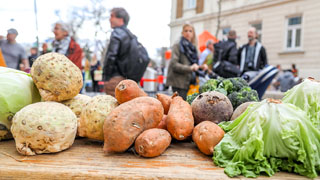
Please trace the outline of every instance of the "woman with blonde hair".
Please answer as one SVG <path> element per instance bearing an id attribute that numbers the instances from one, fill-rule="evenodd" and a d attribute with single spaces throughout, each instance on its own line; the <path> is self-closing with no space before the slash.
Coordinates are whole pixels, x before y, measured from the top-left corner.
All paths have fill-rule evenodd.
<path id="1" fill-rule="evenodd" d="M 187 94 L 192 77 L 192 73 L 198 70 L 200 67 L 198 64 L 198 55 L 196 43 L 196 34 L 194 28 L 189 22 L 183 25 L 182 31 L 182 35 L 179 41 L 173 45 L 172 50 L 172 56 L 169 67 L 168 71 L 167 80 L 166 86 L 172 86 L 173 93 L 177 91 L 182 98 L 186 99 Z"/>

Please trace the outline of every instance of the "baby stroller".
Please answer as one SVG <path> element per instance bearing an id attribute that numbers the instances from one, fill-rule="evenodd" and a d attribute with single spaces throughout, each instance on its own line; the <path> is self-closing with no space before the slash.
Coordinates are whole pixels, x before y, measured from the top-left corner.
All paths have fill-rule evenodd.
<path id="1" fill-rule="evenodd" d="M 270 65 L 266 65 L 265 68 L 259 71 L 251 71 L 245 72 L 242 76 L 242 78 L 246 80 L 252 89 L 255 89 L 258 93 L 259 99 L 261 99 L 268 87 L 279 71 L 276 67 Z"/>

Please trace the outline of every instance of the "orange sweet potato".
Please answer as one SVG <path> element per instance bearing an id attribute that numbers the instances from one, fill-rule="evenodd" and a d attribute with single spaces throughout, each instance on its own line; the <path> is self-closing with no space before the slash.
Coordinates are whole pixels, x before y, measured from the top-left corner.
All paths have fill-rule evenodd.
<path id="1" fill-rule="evenodd" d="M 163 115 L 163 117 L 161 121 L 158 125 L 157 128 L 162 129 L 168 130 L 167 129 L 167 121 L 166 123 L 167 119 L 167 115 Z"/>
<path id="2" fill-rule="evenodd" d="M 167 118 L 167 128 L 170 133 L 175 139 L 179 140 L 183 140 L 187 138 L 187 137 L 191 135 L 194 127 L 194 119 L 192 113 L 192 109 L 190 105 L 179 96 L 175 97 L 174 97 L 171 103 Z"/>
<path id="3" fill-rule="evenodd" d="M 148 129 L 157 127 L 161 120 L 163 116 L 163 108 L 161 102 L 154 98 L 150 97 L 139 97 L 132 100 L 122 104 L 117 107 L 109 114 L 104 122 L 103 130 L 104 132 L 104 147 L 103 149 L 105 153 L 110 154 L 108 153 L 122 152 L 126 151 L 134 142 L 137 136 L 145 130 Z"/>
<path id="4" fill-rule="evenodd" d="M 138 97 L 147 96 L 147 95 L 143 90 L 139 88 L 138 84 L 135 81 L 128 79 L 124 80 L 123 80 L 116 86 L 115 91 L 115 96 L 119 104 L 126 102 Z"/>
<path id="5" fill-rule="evenodd" d="M 155 157 L 160 155 L 167 149 L 171 142 L 171 136 L 168 131 L 167 131 L 163 129 L 154 128 L 145 131 L 138 136 L 135 142 L 135 149 L 138 154 L 144 157 Z"/>
<path id="6" fill-rule="evenodd" d="M 172 96 L 164 95 L 166 94 L 157 93 L 156 95 L 157 99 L 161 102 L 164 108 L 164 114 L 168 114 L 168 113 L 170 106 L 171 103 L 173 98 L 176 96 L 177 96 L 177 92 L 175 92 Z"/>
<path id="7" fill-rule="evenodd" d="M 214 150 L 214 147 L 221 141 L 224 136 L 224 131 L 216 124 L 210 121 L 203 121 L 196 126 L 193 131 L 192 138 L 201 152 L 207 155 L 212 155 Z"/>

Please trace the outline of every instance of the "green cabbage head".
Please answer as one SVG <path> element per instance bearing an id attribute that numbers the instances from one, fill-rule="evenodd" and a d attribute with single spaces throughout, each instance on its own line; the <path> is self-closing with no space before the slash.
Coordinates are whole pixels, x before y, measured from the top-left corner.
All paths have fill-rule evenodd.
<path id="1" fill-rule="evenodd" d="M 309 79 L 306 79 L 301 83 L 295 86 L 291 89 L 286 92 L 285 95 L 282 100 L 283 102 L 290 103 L 295 105 L 301 109 L 307 112 L 308 115 L 313 124 L 320 130 L 320 82 L 316 81 L 312 78 L 307 78 Z"/>
<path id="2" fill-rule="evenodd" d="M 279 100 L 266 99 L 261 102 L 252 104 L 248 107 L 246 111 L 242 114 L 230 124 L 223 127 L 226 132 L 225 136 L 215 148 L 213 158 L 214 163 L 219 166 L 225 168 L 224 172 L 231 177 L 242 175 L 246 177 L 256 177 L 262 173 L 271 176 L 276 172 L 281 171 L 293 172 L 305 176 L 312 178 L 317 177 L 317 173 L 320 169 L 320 132 L 313 125 L 308 118 L 306 113 L 294 105 L 287 103 L 283 103 Z"/>
<path id="3" fill-rule="evenodd" d="M 12 138 L 10 131 L 13 115 L 25 106 L 41 100 L 38 90 L 34 84 L 30 75 L 24 72 L 16 70 L 10 68 L 0 67 L 0 140 L 8 139 Z"/>

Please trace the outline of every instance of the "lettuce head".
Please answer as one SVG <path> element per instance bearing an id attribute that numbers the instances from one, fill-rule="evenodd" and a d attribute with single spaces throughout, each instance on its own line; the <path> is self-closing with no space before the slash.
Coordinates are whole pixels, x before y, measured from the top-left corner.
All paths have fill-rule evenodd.
<path id="1" fill-rule="evenodd" d="M 312 178 L 317 177 L 317 173 L 320 169 L 320 133 L 309 120 L 307 114 L 299 108 L 289 103 L 283 103 L 279 100 L 267 99 L 261 102 L 252 104 L 247 108 L 247 110 L 231 123 L 222 127 L 227 132 L 222 140 L 214 149 L 213 161 L 217 165 L 225 168 L 225 173 L 231 177 L 242 175 L 246 177 L 256 177 L 262 173 L 272 176 L 275 172 L 282 171 L 292 172 Z"/>
<path id="2" fill-rule="evenodd" d="M 308 115 L 312 123 L 320 130 L 320 82 L 315 80 L 312 78 L 307 78 L 301 83 L 295 86 L 291 89 L 286 92 L 285 95 L 282 100 L 283 102 L 290 103 L 295 105 L 306 112 L 307 112 Z"/>
<path id="3" fill-rule="evenodd" d="M 0 140 L 13 138 L 10 132 L 11 122 L 14 114 L 25 106 L 41 100 L 38 90 L 34 84 L 30 75 L 24 72 L 16 70 L 10 68 L 0 67 Z"/>

